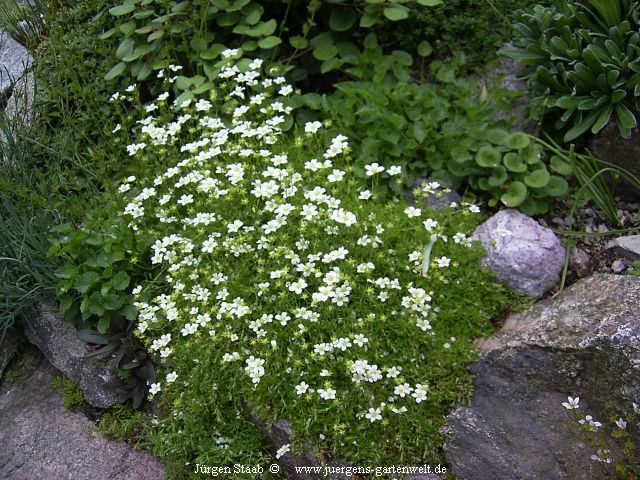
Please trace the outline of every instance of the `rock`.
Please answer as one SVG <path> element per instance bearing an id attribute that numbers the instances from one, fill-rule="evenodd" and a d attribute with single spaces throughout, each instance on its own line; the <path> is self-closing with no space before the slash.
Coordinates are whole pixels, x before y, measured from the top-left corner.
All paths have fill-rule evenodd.
<path id="1" fill-rule="evenodd" d="M 607 249 L 611 248 L 618 254 L 632 261 L 640 261 L 640 235 L 629 235 L 631 236 L 620 237 L 613 240 L 607 244 Z"/>
<path id="2" fill-rule="evenodd" d="M 591 140 L 591 150 L 596 158 L 610 163 L 626 170 L 639 179 L 640 179 L 640 128 L 635 128 L 632 132 L 630 139 L 622 139 L 615 121 L 611 121 Z M 614 179 L 611 175 L 607 174 L 603 177 L 615 196 L 619 196 L 622 201 L 636 201 L 640 200 L 640 190 L 627 180 L 623 178 Z"/>
<path id="3" fill-rule="evenodd" d="M 297 456 L 292 450 L 285 453 L 276 460 L 286 471 L 287 477 L 296 480 L 316 480 L 320 479 L 339 480 L 351 480 L 355 478 L 363 478 L 367 476 L 362 472 L 358 472 L 357 468 L 340 459 L 331 459 L 322 457 L 312 448 L 306 447 L 302 454 Z M 288 421 L 280 420 L 269 428 L 264 422 L 253 415 L 250 408 L 246 407 L 252 421 L 259 429 L 272 446 L 272 454 L 276 455 L 278 450 L 283 446 L 291 443 L 292 435 L 292 430 Z M 421 473 L 420 469 L 415 471 L 419 473 L 411 473 L 402 478 L 406 480 L 441 480 L 445 477 L 432 473 Z M 425 464 L 417 464 L 412 466 L 426 471 Z M 302 471 L 301 467 L 309 467 Z M 376 472 L 371 472 L 372 477 Z M 446 473 L 445 469 L 442 473 Z"/>
<path id="4" fill-rule="evenodd" d="M 511 115 L 514 121 L 514 127 L 525 132 L 533 134 L 536 129 L 536 123 L 528 119 L 526 110 L 530 101 L 527 95 L 529 88 L 527 82 L 519 78 L 519 73 L 521 66 L 519 62 L 513 59 L 506 57 L 500 57 L 499 63 L 487 76 L 484 82 L 490 88 L 495 82 L 500 87 L 516 94 L 516 98 L 511 101 Z M 502 50 L 507 51 L 516 49 L 511 42 L 505 44 Z M 497 116 L 500 120 L 506 116 L 500 111 Z"/>
<path id="5" fill-rule="evenodd" d="M 27 52 L 26 48 L 13 39 L 7 32 L 0 28 L 0 98 L 5 98 L 9 93 L 14 83 L 24 75 L 26 70 L 33 62 L 31 55 Z"/>
<path id="6" fill-rule="evenodd" d="M 5 335 L 0 342 L 0 379 L 1 379 L 5 370 L 18 350 L 18 346 L 20 342 L 20 331 L 14 326 L 6 331 Z"/>
<path id="7" fill-rule="evenodd" d="M 500 281 L 517 291 L 536 297 L 540 297 L 558 282 L 564 263 L 565 250 L 560 241 L 550 229 L 543 227 L 531 218 L 513 209 L 507 209 L 499 212 L 477 227 L 471 239 L 479 241 L 488 253 L 482 261 L 483 266 L 492 270 Z"/>
<path id="8" fill-rule="evenodd" d="M 570 396 L 580 398 L 580 411 L 607 425 L 612 415 L 628 418 L 640 395 L 640 278 L 600 274 L 579 281 L 554 298 L 544 299 L 526 312 L 509 316 L 502 330 L 487 340 L 478 343 L 480 358 L 470 369 L 476 376 L 471 406 L 458 408 L 447 419 L 445 453 L 454 474 L 459 480 L 512 479 L 585 479 L 604 478 L 600 466 L 589 457 L 595 452 L 564 424 L 568 414 L 561 404 Z M 589 468 L 599 469 L 600 473 L 588 472 Z M 611 404 L 616 407 L 615 413 L 610 410 Z"/>
<path id="9" fill-rule="evenodd" d="M 455 191 L 448 188 L 440 187 L 436 187 L 432 192 L 427 194 L 425 198 L 421 200 L 424 205 L 435 211 L 448 207 L 452 202 L 459 203 L 461 199 L 460 195 Z M 405 199 L 409 204 L 414 205 L 416 204 L 416 199 L 413 192 L 417 189 L 422 189 L 423 184 L 432 182 L 432 180 L 427 178 L 422 177 L 416 179 L 411 189 L 405 192 Z"/>
<path id="10" fill-rule="evenodd" d="M 22 362 L 29 364 L 27 378 L 20 384 L 7 384 L 0 386 L 0 471 L 0 478 L 7 480 L 58 480 L 62 479 L 85 480 L 103 479 L 114 480 L 158 480 L 164 478 L 164 467 L 147 453 L 133 451 L 128 445 L 105 440 L 95 432 L 95 425 L 81 413 L 67 410 L 63 406 L 61 394 L 52 388 L 52 380 L 59 373 L 36 352 Z"/>
<path id="11" fill-rule="evenodd" d="M 626 268 L 626 266 L 624 262 L 620 260 L 616 260 L 612 263 L 611 267 L 611 271 L 618 274 L 623 272 Z"/>
<path id="12" fill-rule="evenodd" d="M 588 253 L 582 249 L 577 247 L 573 247 L 570 252 L 569 267 L 577 276 L 581 278 L 587 276 L 591 273 L 592 269 L 592 264 L 591 259 Z"/>
<path id="13" fill-rule="evenodd" d="M 108 408 L 119 402 L 118 395 L 104 388 L 104 383 L 116 378 L 114 372 L 109 368 L 99 364 L 87 356 L 87 344 L 79 339 L 75 328 L 67 322 L 55 311 L 55 307 L 49 303 L 41 302 L 36 311 L 25 317 L 25 332 L 28 340 L 39 348 L 52 365 L 75 381 L 84 394 L 86 402 L 98 408 Z"/>
<path id="14" fill-rule="evenodd" d="M 32 124 L 32 118 L 34 113 L 33 104 L 35 95 L 34 84 L 34 78 L 33 73 L 29 72 L 15 83 L 11 96 L 7 102 L 5 109 L 5 114 L 7 118 L 18 121 L 27 127 Z"/>

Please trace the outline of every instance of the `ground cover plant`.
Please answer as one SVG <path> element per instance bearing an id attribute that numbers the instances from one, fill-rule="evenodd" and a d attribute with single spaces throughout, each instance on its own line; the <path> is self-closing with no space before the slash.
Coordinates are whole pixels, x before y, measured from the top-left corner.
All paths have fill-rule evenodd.
<path id="1" fill-rule="evenodd" d="M 127 151 L 135 159 L 163 157 L 166 167 L 145 178 L 127 178 L 119 189 L 128 201 L 123 213 L 136 235 L 154 235 L 151 262 L 167 269 L 162 289 L 148 291 L 145 282 L 133 289 L 139 313 L 137 330 L 150 349 L 171 365 L 150 387 L 150 396 L 159 395 L 171 413 L 162 419 L 164 430 L 173 423 L 192 425 L 227 403 L 238 413 L 248 404 L 255 415 L 268 421 L 289 418 L 296 433 L 293 445 L 279 445 L 282 454 L 309 439 L 327 453 L 358 463 L 366 461 L 441 461 L 439 428 L 452 406 L 469 398 L 472 383 L 465 366 L 474 358 L 473 340 L 494 330 L 489 319 L 521 298 L 495 283 L 489 273 L 477 267 L 481 252 L 470 244 L 467 236 L 481 219 L 477 206 L 462 202 L 437 213 L 420 206 L 376 202 L 371 193 L 383 173 L 400 175 L 402 167 L 367 164 L 368 188 L 355 180 L 349 161 L 349 140 L 343 135 L 326 135 L 322 123 L 309 121 L 300 132 L 286 132 L 281 128 L 292 124 L 290 99 L 293 89 L 278 72 L 262 77 L 262 60 L 236 60 L 239 51 L 229 50 L 220 64 L 219 82 L 214 95 L 192 101 L 168 103 L 165 92 L 147 107 Z M 190 456 L 185 461 L 204 460 L 216 453 L 174 446 Z M 434 191 L 436 184 L 425 184 L 423 194 Z M 117 101 L 128 102 L 125 92 Z"/>
<path id="2" fill-rule="evenodd" d="M 459 64 L 432 61 L 430 83 L 415 83 L 412 78 L 412 57 L 407 53 L 399 50 L 385 56 L 374 35 L 370 34 L 364 39 L 364 49 L 345 72 L 355 80 L 335 83 L 336 91 L 330 94 L 308 94 L 296 97 L 300 103 L 319 113 L 322 120 L 331 123 L 335 131 L 345 133 L 352 140 L 354 173 L 363 180 L 367 178 L 367 164 L 378 163 L 387 168 L 393 165 L 402 167 L 399 174 L 380 173 L 382 180 L 372 192 L 383 197 L 389 191 L 398 196 L 413 185 L 417 177 L 425 176 L 461 191 L 468 189 L 488 200 L 488 205 L 493 207 L 500 203 L 532 215 L 546 213 L 552 200 L 568 193 L 568 184 L 562 176 L 550 172 L 565 174 L 571 170 L 558 168 L 558 163 L 549 163 L 544 156 L 542 147 L 533 138 L 509 128 L 509 121 L 496 121 L 501 95 L 500 89 L 495 90 L 491 99 L 486 91 L 482 92 L 475 81 L 458 77 Z"/>

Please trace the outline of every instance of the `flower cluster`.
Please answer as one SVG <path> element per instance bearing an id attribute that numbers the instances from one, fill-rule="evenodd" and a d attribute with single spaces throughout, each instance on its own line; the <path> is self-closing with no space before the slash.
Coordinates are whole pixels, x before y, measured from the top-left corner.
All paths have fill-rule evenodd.
<path id="1" fill-rule="evenodd" d="M 128 151 L 139 158 L 162 155 L 171 161 L 162 172 L 143 181 L 129 177 L 119 191 L 129 199 L 123 214 L 137 234 L 153 237 L 151 262 L 165 272 L 163 293 L 148 295 L 146 288 L 137 287 L 138 333 L 155 352 L 172 361 L 174 371 L 149 391 L 157 394 L 167 382 L 171 389 L 189 387 L 190 370 L 206 362 L 208 381 L 247 399 L 257 411 L 283 404 L 285 409 L 314 411 L 314 427 L 326 433 L 330 425 L 354 415 L 368 423 L 391 419 L 398 423 L 430 402 L 434 382 L 425 354 L 450 351 L 450 344 L 437 338 L 438 311 L 436 292 L 446 287 L 457 265 L 450 257 L 470 255 L 468 236 L 454 224 L 473 215 L 469 203 L 437 215 L 427 209 L 395 204 L 382 207 L 358 189 L 348 161 L 349 143 L 345 135 L 332 135 L 325 149 L 323 124 L 307 122 L 302 135 L 292 140 L 284 130 L 291 112 L 287 97 L 293 92 L 281 76 L 263 75 L 261 62 L 235 61 L 233 50 L 219 73 L 220 87 L 215 97 L 169 105 L 165 94 L 158 97 Z M 432 258 L 422 253 L 426 245 L 448 252 Z M 371 177 L 385 170 L 373 162 L 366 170 Z M 423 263 L 430 263 L 437 274 L 424 274 Z M 390 167 L 387 174 L 400 174 L 400 167 Z"/>

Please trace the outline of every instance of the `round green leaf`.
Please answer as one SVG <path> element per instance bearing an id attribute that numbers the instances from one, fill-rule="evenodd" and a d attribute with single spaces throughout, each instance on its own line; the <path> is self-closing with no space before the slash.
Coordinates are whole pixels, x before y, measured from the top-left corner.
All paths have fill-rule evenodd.
<path id="1" fill-rule="evenodd" d="M 417 0 L 417 3 L 423 6 L 426 6 L 430 7 L 439 5 L 443 3 L 443 0 Z"/>
<path id="2" fill-rule="evenodd" d="M 492 171 L 492 175 L 488 178 L 488 182 L 490 186 L 495 187 L 502 185 L 506 181 L 508 177 L 506 169 L 502 166 L 499 166 Z"/>
<path id="3" fill-rule="evenodd" d="M 480 166 L 486 168 L 493 168 L 498 166 L 501 162 L 502 156 L 500 151 L 493 147 L 486 145 L 482 145 L 478 150 L 476 157 L 476 163 Z"/>
<path id="4" fill-rule="evenodd" d="M 303 49 L 307 48 L 309 42 L 306 38 L 298 36 L 294 36 L 289 38 L 289 42 L 291 46 L 297 49 Z"/>
<path id="5" fill-rule="evenodd" d="M 417 52 L 419 56 L 423 57 L 427 57 L 432 54 L 433 50 L 432 46 L 429 42 L 425 40 L 420 43 L 417 48 Z"/>
<path id="6" fill-rule="evenodd" d="M 526 199 L 527 193 L 527 189 L 525 185 L 518 181 L 511 183 L 511 184 L 506 192 L 500 198 L 503 204 L 511 208 L 519 206 Z"/>
<path id="7" fill-rule="evenodd" d="M 259 40 L 258 42 L 258 46 L 263 49 L 270 49 L 282 43 L 282 41 L 279 37 L 273 36 L 269 36 L 267 37 Z"/>
<path id="8" fill-rule="evenodd" d="M 541 188 L 546 186 L 549 182 L 550 176 L 545 167 L 541 169 L 535 170 L 528 175 L 524 177 L 524 181 L 527 186 L 534 188 Z"/>
<path id="9" fill-rule="evenodd" d="M 527 164 L 532 165 L 540 162 L 541 154 L 541 150 L 539 146 L 535 144 L 531 143 L 519 152 L 522 158 Z"/>
<path id="10" fill-rule="evenodd" d="M 383 13 L 386 18 L 392 21 L 397 21 L 406 19 L 409 15 L 410 10 L 406 7 L 399 5 L 393 5 L 395 6 L 388 7 L 383 10 Z"/>
<path id="11" fill-rule="evenodd" d="M 550 160 L 550 165 L 552 170 L 562 175 L 566 176 L 572 174 L 573 170 L 571 164 L 557 156 L 553 156 Z"/>
<path id="12" fill-rule="evenodd" d="M 519 210 L 526 214 L 531 216 L 543 214 L 547 212 L 549 208 L 548 203 L 543 200 L 538 199 L 529 197 L 519 206 Z"/>
<path id="13" fill-rule="evenodd" d="M 544 195 L 555 197 L 559 197 L 565 195 L 569 191 L 569 187 L 567 182 L 564 178 L 557 176 L 553 175 L 549 177 L 549 181 L 543 191 Z"/>
<path id="14" fill-rule="evenodd" d="M 334 7 L 331 13 L 329 21 L 329 27 L 334 31 L 340 32 L 349 30 L 357 22 L 358 16 L 355 10 L 348 8 L 338 8 Z"/>
<path id="15" fill-rule="evenodd" d="M 520 132 L 515 132 L 505 137 L 504 143 L 508 148 L 520 150 L 526 147 L 530 144 L 530 140 L 527 134 Z"/>
<path id="16" fill-rule="evenodd" d="M 526 164 L 523 161 L 520 155 L 514 152 L 510 152 L 505 154 L 503 158 L 503 162 L 506 167 L 509 171 L 514 172 L 520 173 L 525 172 L 528 168 Z"/>
<path id="17" fill-rule="evenodd" d="M 495 145 L 503 145 L 508 135 L 508 132 L 502 129 L 491 129 L 486 132 L 486 139 L 490 142 Z"/>
<path id="18" fill-rule="evenodd" d="M 322 43 L 315 48 L 313 52 L 313 56 L 317 59 L 321 61 L 325 61 L 329 59 L 334 57 L 338 52 L 338 50 L 336 46 L 330 43 Z"/>

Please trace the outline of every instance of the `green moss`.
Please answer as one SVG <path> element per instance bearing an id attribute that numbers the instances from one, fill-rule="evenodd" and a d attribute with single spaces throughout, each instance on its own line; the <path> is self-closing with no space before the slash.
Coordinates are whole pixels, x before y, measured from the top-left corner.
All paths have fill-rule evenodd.
<path id="1" fill-rule="evenodd" d="M 61 376 L 53 378 L 52 384 L 53 388 L 59 390 L 62 395 L 64 407 L 68 409 L 75 407 L 81 407 L 84 403 L 84 398 L 82 392 L 74 380 Z"/>

